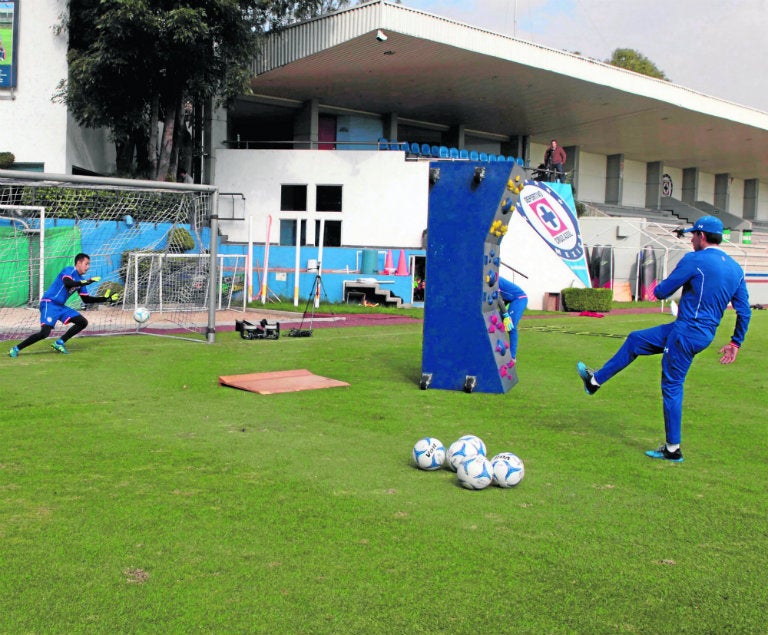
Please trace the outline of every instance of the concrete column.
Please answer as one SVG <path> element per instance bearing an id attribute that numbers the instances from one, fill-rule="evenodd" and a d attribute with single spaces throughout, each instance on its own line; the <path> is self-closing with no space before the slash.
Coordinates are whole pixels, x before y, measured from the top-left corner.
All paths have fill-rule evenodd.
<path id="1" fill-rule="evenodd" d="M 575 199 L 577 196 L 580 155 L 580 146 L 567 146 L 569 147 L 564 147 L 567 158 L 564 169 L 570 176 L 570 182 L 572 186 L 574 197 Z"/>
<path id="2" fill-rule="evenodd" d="M 607 155 L 606 164 L 606 179 L 605 204 L 621 205 L 623 198 L 623 180 L 624 154 Z"/>
<path id="3" fill-rule="evenodd" d="M 295 147 L 298 149 L 317 149 L 319 136 L 319 103 L 317 99 L 313 99 L 305 102 L 294 119 L 294 139 L 303 143 L 297 143 Z"/>
<path id="4" fill-rule="evenodd" d="M 694 167 L 683 169 L 683 182 L 681 192 L 681 201 L 694 207 L 696 200 L 698 200 L 699 169 Z"/>
<path id="5" fill-rule="evenodd" d="M 729 212 L 730 202 L 730 187 L 731 179 L 729 173 L 721 173 L 715 175 L 714 207 L 723 212 Z"/>
<path id="6" fill-rule="evenodd" d="M 757 219 L 757 215 L 759 198 L 759 179 L 749 179 L 744 181 L 743 214 L 744 219 L 754 220 Z"/>
<path id="7" fill-rule="evenodd" d="M 662 179 L 664 167 L 661 161 L 647 163 L 646 172 L 646 184 L 645 207 L 649 209 L 660 209 L 662 184 Z"/>
<path id="8" fill-rule="evenodd" d="M 383 136 L 389 140 L 400 141 L 404 141 L 398 137 L 398 114 L 393 112 L 384 116 L 383 125 Z"/>
<path id="9" fill-rule="evenodd" d="M 459 124 L 451 127 L 447 134 L 446 140 L 446 145 L 461 149 L 465 147 L 465 124 Z"/>

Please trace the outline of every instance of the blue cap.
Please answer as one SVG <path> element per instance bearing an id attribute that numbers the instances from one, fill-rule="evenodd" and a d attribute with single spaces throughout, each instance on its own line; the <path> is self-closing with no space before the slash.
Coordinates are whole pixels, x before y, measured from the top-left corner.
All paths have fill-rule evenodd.
<path id="1" fill-rule="evenodd" d="M 695 221 L 693 227 L 683 230 L 683 233 L 688 233 L 698 231 L 722 235 L 723 231 L 723 224 L 721 220 L 713 216 L 703 216 Z"/>

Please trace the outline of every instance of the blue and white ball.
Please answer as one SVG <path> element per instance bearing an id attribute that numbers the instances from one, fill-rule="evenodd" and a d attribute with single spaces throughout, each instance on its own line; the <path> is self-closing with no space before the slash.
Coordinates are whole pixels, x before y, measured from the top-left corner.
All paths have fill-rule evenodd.
<path id="1" fill-rule="evenodd" d="M 144 307 L 140 307 L 135 310 L 134 315 L 134 320 L 140 324 L 144 324 L 149 321 L 150 317 L 150 311 Z"/>
<path id="2" fill-rule="evenodd" d="M 445 447 L 441 441 L 432 437 L 426 437 L 417 441 L 412 450 L 412 457 L 415 465 L 420 469 L 429 471 L 438 469 L 442 467 L 445 461 L 446 455 Z"/>
<path id="3" fill-rule="evenodd" d="M 523 479 L 525 474 L 524 463 L 518 456 L 510 452 L 505 452 L 495 455 L 491 460 L 492 471 L 494 483 L 500 487 L 505 488 L 510 488 L 519 484 Z"/>
<path id="4" fill-rule="evenodd" d="M 492 464 L 484 455 L 478 454 L 465 460 L 459 464 L 457 471 L 458 480 L 462 487 L 472 490 L 480 490 L 489 486 L 493 481 Z"/>
<path id="5" fill-rule="evenodd" d="M 453 471 L 457 471 L 461 462 L 478 454 L 486 456 L 486 447 L 483 441 L 478 437 L 474 435 L 464 435 L 449 446 L 446 457 L 447 461 L 446 465 Z"/>

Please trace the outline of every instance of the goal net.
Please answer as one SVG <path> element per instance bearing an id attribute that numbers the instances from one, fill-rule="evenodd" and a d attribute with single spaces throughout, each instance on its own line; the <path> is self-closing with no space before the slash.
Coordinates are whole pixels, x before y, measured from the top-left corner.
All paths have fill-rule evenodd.
<path id="1" fill-rule="evenodd" d="M 39 329 L 39 300 L 62 268 L 74 264 L 74 256 L 82 251 L 92 259 L 88 276 L 102 278 L 88 287 L 90 295 L 120 294 L 120 302 L 83 305 L 77 293 L 67 302 L 90 322 L 84 335 L 124 334 L 142 332 L 214 341 L 215 311 L 245 305 L 243 256 L 219 256 L 210 236 L 215 236 L 215 189 L 210 187 L 141 182 L 127 180 L 47 175 L 14 177 L 12 172 L 0 172 L 0 340 L 20 340 Z M 151 311 L 150 322 L 140 325 L 133 319 L 134 310 L 142 305 Z M 66 327 L 58 324 L 53 335 L 58 336 Z"/>

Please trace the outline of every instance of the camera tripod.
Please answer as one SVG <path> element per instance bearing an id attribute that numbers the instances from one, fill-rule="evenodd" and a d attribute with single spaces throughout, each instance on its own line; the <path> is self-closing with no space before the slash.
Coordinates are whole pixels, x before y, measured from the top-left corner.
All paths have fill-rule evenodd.
<path id="1" fill-rule="evenodd" d="M 316 308 L 315 303 L 319 304 L 321 293 L 325 296 L 326 301 L 329 301 L 328 295 L 323 284 L 320 273 L 317 273 L 313 282 L 305 307 L 300 324 L 297 328 L 293 328 L 288 332 L 288 336 L 293 337 L 310 337 L 312 334 L 312 326 Z M 304 322 L 306 319 L 309 312 L 309 328 L 304 328 Z M 318 272 L 319 270 L 319 262 L 318 264 Z"/>

